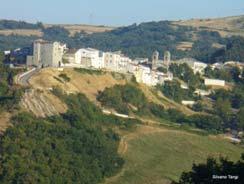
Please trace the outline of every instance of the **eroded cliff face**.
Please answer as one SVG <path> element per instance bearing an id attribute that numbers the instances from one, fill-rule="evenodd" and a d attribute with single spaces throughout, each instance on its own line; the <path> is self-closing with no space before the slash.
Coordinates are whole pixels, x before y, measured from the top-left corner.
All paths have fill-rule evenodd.
<path id="1" fill-rule="evenodd" d="M 28 89 L 30 90 L 26 90 L 20 103 L 21 107 L 25 110 L 32 113 L 36 116 L 39 117 L 43 117 L 55 115 L 66 112 L 67 108 L 65 104 L 58 98 L 55 96 L 49 91 L 44 91 L 32 89 Z"/>

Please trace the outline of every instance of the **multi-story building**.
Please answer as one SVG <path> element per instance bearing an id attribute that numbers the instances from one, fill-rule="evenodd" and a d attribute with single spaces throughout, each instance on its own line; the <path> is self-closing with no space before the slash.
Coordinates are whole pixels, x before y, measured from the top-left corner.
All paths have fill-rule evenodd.
<path id="1" fill-rule="evenodd" d="M 133 73 L 135 77 L 137 82 L 139 83 L 143 83 L 149 86 L 156 86 L 158 84 L 162 84 L 166 81 L 172 81 L 173 79 L 173 74 L 169 72 L 165 74 L 166 73 L 159 72 L 152 70 L 151 69 L 149 66 L 142 65 L 138 65 L 135 69 L 134 67 L 134 71 Z"/>
<path id="2" fill-rule="evenodd" d="M 27 65 L 41 66 L 46 67 L 50 66 L 51 67 L 57 67 L 61 66 L 62 62 L 63 56 L 66 50 L 66 45 L 59 42 L 52 42 L 41 40 L 36 40 L 33 44 L 33 55 L 27 57 Z"/>
<path id="3" fill-rule="evenodd" d="M 81 64 L 81 54 L 80 49 L 71 49 L 69 50 L 64 54 L 62 63 L 65 65 L 63 66 L 68 65 L 77 64 Z"/>
<path id="4" fill-rule="evenodd" d="M 119 51 L 117 52 L 107 52 L 105 53 L 104 62 L 104 67 L 109 70 L 114 71 L 123 72 L 127 72 L 128 70 L 128 64 L 131 63 L 132 60 L 124 55 Z"/>
<path id="5" fill-rule="evenodd" d="M 104 68 L 104 57 L 105 57 L 103 52 L 100 51 L 92 48 L 84 48 L 86 49 L 81 49 L 79 50 L 81 57 L 81 62 L 80 64 L 85 67 L 89 67 L 93 68 L 100 69 Z"/>

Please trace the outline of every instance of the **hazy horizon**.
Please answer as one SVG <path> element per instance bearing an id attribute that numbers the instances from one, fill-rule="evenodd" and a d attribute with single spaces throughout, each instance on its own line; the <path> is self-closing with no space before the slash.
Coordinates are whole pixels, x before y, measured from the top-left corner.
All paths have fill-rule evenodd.
<path id="1" fill-rule="evenodd" d="M 21 20 L 29 22 L 35 22 L 40 21 L 47 24 L 84 24 L 95 25 L 118 26 L 130 25 L 131 24 L 151 21 L 170 20 L 168 21 L 179 20 L 214 18 L 244 15 L 244 4 L 243 0 L 235 0 L 234 3 L 228 0 L 215 0 L 214 2 L 210 0 L 187 0 L 183 1 L 175 0 L 151 0 L 150 2 L 146 0 L 136 0 L 132 1 L 126 0 L 116 2 L 112 0 L 101 1 L 97 0 L 70 0 L 66 2 L 55 0 L 50 1 L 46 0 L 39 1 L 27 0 L 22 1 L 16 0 L 3 1 L 0 10 L 0 19 L 17 20 Z M 9 6 L 11 8 L 5 8 Z"/>

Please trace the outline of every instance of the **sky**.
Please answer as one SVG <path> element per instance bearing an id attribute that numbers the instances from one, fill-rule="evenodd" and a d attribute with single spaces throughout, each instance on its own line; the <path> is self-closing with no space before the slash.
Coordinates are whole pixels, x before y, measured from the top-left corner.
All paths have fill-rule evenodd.
<path id="1" fill-rule="evenodd" d="M 240 15 L 244 15 L 244 0 L 2 0 L 0 7 L 0 19 L 6 19 L 23 20 L 31 22 L 40 21 L 44 23 L 51 23 L 90 24 L 99 25 L 122 26 L 143 22 L 165 20 L 182 20 L 194 18 L 212 18 L 229 16 Z"/>

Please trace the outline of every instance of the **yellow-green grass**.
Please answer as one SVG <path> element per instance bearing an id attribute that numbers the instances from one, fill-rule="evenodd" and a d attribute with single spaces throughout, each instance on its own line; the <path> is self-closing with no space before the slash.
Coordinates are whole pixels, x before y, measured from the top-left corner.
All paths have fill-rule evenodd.
<path id="1" fill-rule="evenodd" d="M 182 131 L 169 130 L 165 131 L 137 136 L 134 139 L 128 140 L 128 149 L 124 156 L 126 162 L 121 173 L 116 176 L 112 179 L 108 180 L 106 184 L 159 184 L 168 183 L 172 180 L 178 180 L 182 172 L 190 170 L 194 162 L 197 163 L 205 162 L 208 156 L 212 156 L 217 157 L 221 155 L 225 156 L 234 161 L 239 159 L 241 154 L 244 150 L 240 147 L 226 141 L 220 138 L 192 134 Z"/>

